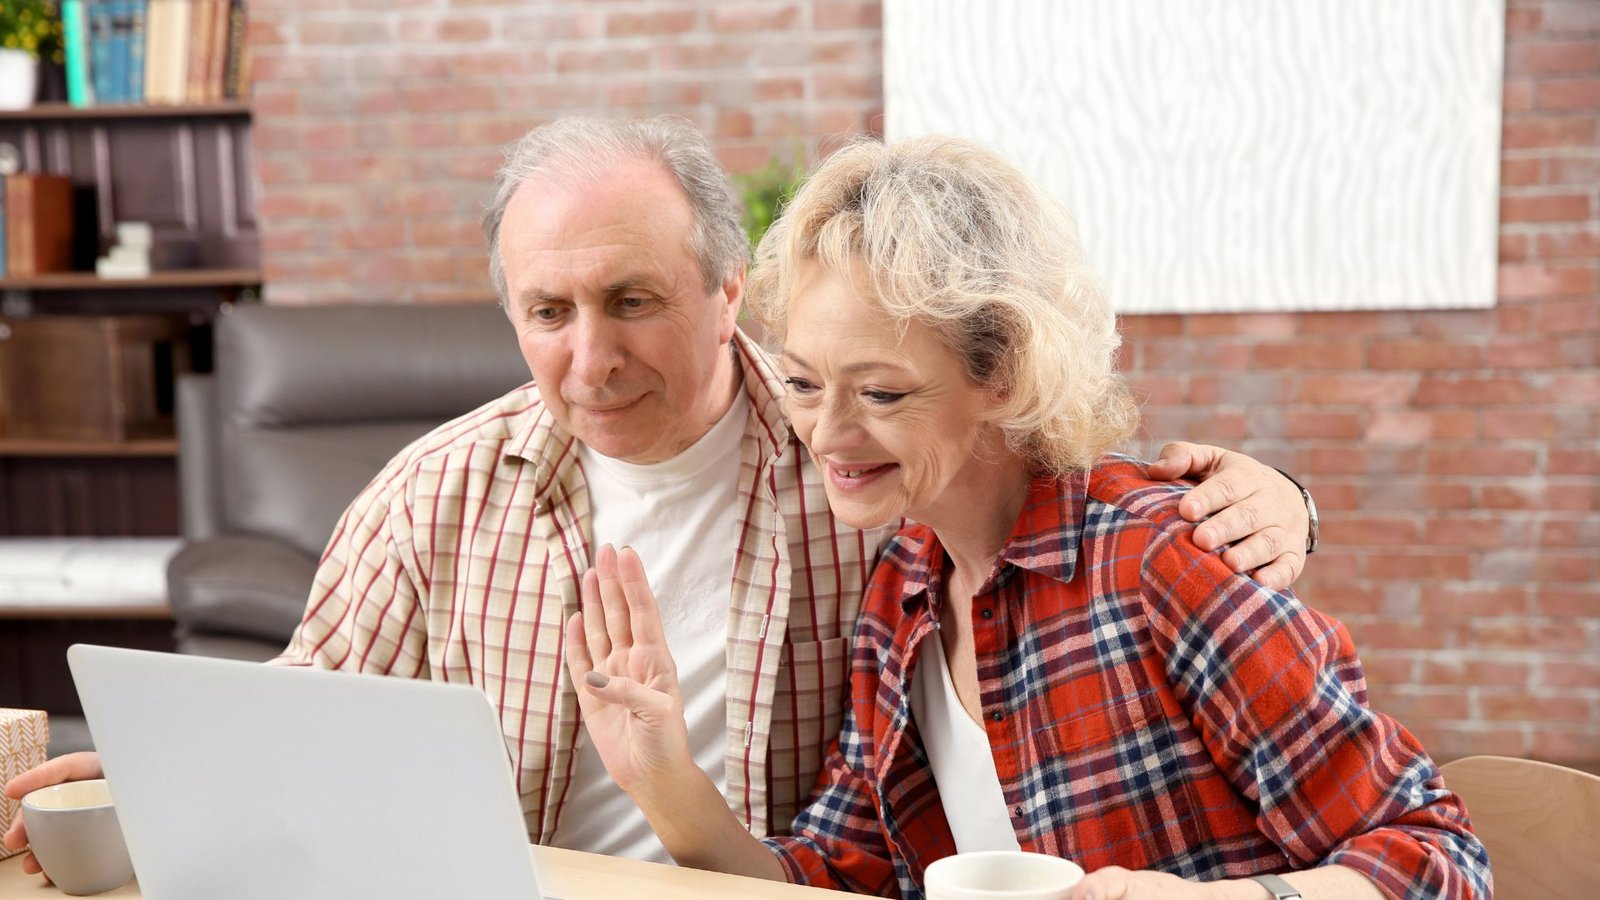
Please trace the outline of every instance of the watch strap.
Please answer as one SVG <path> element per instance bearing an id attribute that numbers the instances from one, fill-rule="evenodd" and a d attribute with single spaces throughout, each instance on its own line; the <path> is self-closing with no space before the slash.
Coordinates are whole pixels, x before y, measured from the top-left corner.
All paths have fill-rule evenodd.
<path id="1" fill-rule="evenodd" d="M 1260 874 L 1249 878 L 1265 887 L 1272 895 L 1275 900 L 1302 900 L 1302 895 L 1297 889 L 1284 879 L 1274 874 Z"/>
<path id="2" fill-rule="evenodd" d="M 1274 467 L 1285 479 L 1291 482 L 1300 492 L 1308 514 L 1308 527 L 1307 542 L 1305 551 L 1308 556 L 1316 552 L 1319 542 L 1319 521 L 1317 509 L 1313 498 L 1309 490 L 1296 479 L 1283 469 Z"/>

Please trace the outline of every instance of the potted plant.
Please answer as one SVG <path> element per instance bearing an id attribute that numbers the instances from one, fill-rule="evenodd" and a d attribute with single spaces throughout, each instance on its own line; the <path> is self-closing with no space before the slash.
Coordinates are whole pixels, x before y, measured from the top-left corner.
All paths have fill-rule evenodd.
<path id="1" fill-rule="evenodd" d="M 62 54 L 62 26 L 56 2 L 52 0 L 0 0 L 0 108 L 9 109 L 25 108 L 33 104 L 37 92 L 39 65 L 41 59 L 59 62 Z"/>

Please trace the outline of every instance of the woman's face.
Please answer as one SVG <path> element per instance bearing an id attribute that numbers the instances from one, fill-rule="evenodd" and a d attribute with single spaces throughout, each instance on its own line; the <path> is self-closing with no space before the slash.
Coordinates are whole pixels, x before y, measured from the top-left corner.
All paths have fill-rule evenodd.
<path id="1" fill-rule="evenodd" d="M 985 479 L 971 478 L 1002 445 L 999 428 L 984 418 L 996 402 L 989 392 L 971 383 L 958 356 L 943 345 L 931 327 L 915 321 L 899 328 L 844 280 L 816 263 L 806 263 L 790 304 L 781 364 L 788 383 L 787 404 L 793 426 L 825 477 L 830 505 L 841 520 L 858 529 L 879 526 L 903 517 L 932 525 L 972 501 L 963 491 Z"/>

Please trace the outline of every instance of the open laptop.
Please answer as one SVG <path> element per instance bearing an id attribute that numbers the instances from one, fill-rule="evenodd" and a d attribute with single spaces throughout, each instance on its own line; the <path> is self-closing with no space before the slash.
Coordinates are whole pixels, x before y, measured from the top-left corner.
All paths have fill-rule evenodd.
<path id="1" fill-rule="evenodd" d="M 473 687 L 75 644 L 67 655 L 94 742 L 99 751 L 143 896 L 166 900 L 372 898 L 538 900 L 540 894 L 505 744 L 489 700 Z"/>

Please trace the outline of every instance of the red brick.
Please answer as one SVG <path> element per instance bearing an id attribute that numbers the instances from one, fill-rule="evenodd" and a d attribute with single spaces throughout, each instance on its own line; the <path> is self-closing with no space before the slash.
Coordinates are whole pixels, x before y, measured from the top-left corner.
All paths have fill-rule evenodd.
<path id="1" fill-rule="evenodd" d="M 1580 373 L 1558 373 L 1550 379 L 1550 392 L 1553 397 L 1565 403 L 1592 405 L 1600 404 L 1600 370 Z"/>
<path id="2" fill-rule="evenodd" d="M 1334 412 L 1300 412 L 1290 411 L 1285 413 L 1285 436 L 1292 439 L 1359 439 L 1366 429 L 1365 421 L 1366 415 L 1362 413 Z"/>
<path id="3" fill-rule="evenodd" d="M 1456 721 L 1469 719 L 1471 715 L 1470 699 L 1466 690 L 1454 687 L 1444 688 L 1419 688 L 1407 686 L 1374 692 L 1373 706 L 1405 722 L 1428 721 Z"/>
<path id="4" fill-rule="evenodd" d="M 1181 377 L 1167 377 L 1147 375 L 1130 379 L 1130 386 L 1134 392 L 1146 405 L 1163 406 L 1181 404 L 1186 390 L 1185 380 Z"/>
<path id="5" fill-rule="evenodd" d="M 1592 146 L 1596 135 L 1596 120 L 1594 116 L 1578 115 L 1547 115 L 1506 121 L 1502 129 L 1502 148 L 1508 150 L 1535 148 L 1582 147 Z"/>
<path id="6" fill-rule="evenodd" d="M 664 9 L 639 12 L 612 12 L 605 17 L 604 31 L 607 37 L 624 38 L 683 34 L 694 29 L 699 16 L 695 10 Z M 714 10 L 714 19 L 721 13 Z"/>
<path id="7" fill-rule="evenodd" d="M 1414 683 L 1419 665 L 1419 655 L 1411 653 L 1376 650 L 1367 653 L 1364 649 L 1360 654 L 1364 673 L 1369 685 L 1376 686 L 1379 691 L 1391 690 L 1396 686 Z"/>
<path id="8" fill-rule="evenodd" d="M 1588 186 L 1600 181 L 1600 152 L 1585 147 L 1583 152 L 1575 153 L 1564 151 L 1559 155 L 1550 157 L 1546 163 L 1548 173 L 1546 183 L 1552 185 L 1565 185 Z"/>
<path id="9" fill-rule="evenodd" d="M 1563 222 L 1583 221 L 1589 218 L 1591 208 L 1589 195 L 1585 193 L 1561 192 L 1563 193 L 1502 196 L 1500 203 L 1500 215 L 1502 223 Z"/>
<path id="10" fill-rule="evenodd" d="M 1295 315 L 1280 313 L 1257 313 L 1253 314 L 1205 314 L 1190 316 L 1188 322 L 1188 333 L 1192 336 L 1244 336 L 1278 338 L 1292 336 L 1295 332 Z"/>
<path id="11" fill-rule="evenodd" d="M 1302 314 L 1298 317 L 1300 334 L 1309 335 L 1331 335 L 1345 338 L 1384 333 L 1385 322 L 1391 320 L 1394 314 L 1370 312 L 1327 312 Z"/>
<path id="12" fill-rule="evenodd" d="M 1377 516 L 1373 515 L 1329 515 L 1321 524 L 1321 539 L 1341 547 L 1410 545 L 1417 543 L 1421 532 L 1416 516 L 1400 515 Z"/>
<path id="13" fill-rule="evenodd" d="M 608 48 L 604 50 L 576 49 L 563 49 L 556 52 L 554 62 L 554 71 L 561 75 L 647 72 L 651 66 L 651 51 L 634 48 Z"/>
<path id="14" fill-rule="evenodd" d="M 543 46 L 555 43 L 591 39 L 597 37 L 602 29 L 601 16 L 591 8 L 572 6 L 553 13 L 533 12 L 525 0 L 515 0 L 508 11 L 500 14 L 501 37 L 512 43 Z"/>
<path id="15" fill-rule="evenodd" d="M 1467 405 L 1538 402 L 1546 397 L 1544 391 L 1522 379 L 1508 377 L 1443 375 L 1445 376 L 1423 376 L 1416 390 L 1416 401 L 1420 404 L 1440 404 Z"/>
<path id="16" fill-rule="evenodd" d="M 1582 688 L 1600 690 L 1600 662 L 1592 660 L 1553 660 L 1547 659 L 1542 662 L 1537 682 L 1540 686 L 1559 688 Z"/>
<path id="17" fill-rule="evenodd" d="M 1423 537 L 1417 544 L 1441 547 L 1471 547 L 1488 548 L 1529 545 L 1535 536 L 1529 530 L 1511 526 L 1500 518 L 1487 519 L 1480 517 L 1448 517 L 1440 515 L 1431 517 L 1423 530 Z"/>
<path id="18" fill-rule="evenodd" d="M 1567 300 L 1545 301 L 1534 306 L 1531 312 L 1536 330 L 1541 332 L 1566 334 L 1600 330 L 1600 305 L 1592 298 Z"/>
<path id="19" fill-rule="evenodd" d="M 1499 263 L 1509 263 L 1528 261 L 1531 244 L 1530 236 L 1523 234 L 1502 234 L 1499 239 L 1498 258 Z"/>
<path id="20" fill-rule="evenodd" d="M 1594 292 L 1596 283 L 1592 267 L 1587 265 L 1569 264 L 1549 264 L 1545 265 L 1502 265 L 1499 269 L 1498 293 L 1501 298 L 1510 299 L 1582 295 Z"/>
<path id="21" fill-rule="evenodd" d="M 1475 648 L 1482 650 L 1502 649 L 1519 650 L 1532 650 L 1542 652 L 1578 652 L 1588 649 L 1588 639 L 1583 630 L 1566 625 L 1533 624 L 1523 621 L 1491 619 L 1480 619 L 1468 625 L 1468 639 Z"/>
<path id="22" fill-rule="evenodd" d="M 1426 451 L 1427 469 L 1430 473 L 1446 475 L 1475 475 L 1520 476 L 1534 474 L 1539 455 L 1533 450 L 1498 448 L 1491 446 L 1475 446 L 1471 447 L 1431 447 Z"/>
<path id="23" fill-rule="evenodd" d="M 1479 698 L 1479 706 L 1483 718 L 1490 721 L 1520 720 L 1550 722 L 1587 722 L 1595 717 L 1593 699 L 1582 694 L 1563 692 L 1543 692 L 1538 696 L 1531 696 L 1526 691 L 1502 695 L 1485 694 Z"/>
<path id="24" fill-rule="evenodd" d="M 1456 625 L 1444 623 L 1431 623 L 1418 620 L 1392 620 L 1384 619 L 1373 623 L 1371 627 L 1350 625 L 1350 630 L 1358 648 L 1367 647 L 1394 650 L 1433 650 L 1448 649 L 1460 645 L 1462 629 Z"/>
<path id="25" fill-rule="evenodd" d="M 1550 449 L 1546 470 L 1549 475 L 1600 475 L 1600 449 L 1591 447 L 1574 449 Z"/>
<path id="26" fill-rule="evenodd" d="M 1543 79 L 1538 83 L 1537 98 L 1538 108 L 1545 110 L 1583 110 L 1600 108 L 1600 78 L 1575 78 L 1573 79 Z"/>
<path id="27" fill-rule="evenodd" d="M 882 17 L 881 3 L 874 0 L 846 0 L 846 2 L 817 2 L 813 9 L 813 23 L 817 29 L 881 29 Z"/>
<path id="28" fill-rule="evenodd" d="M 1475 657 L 1427 658 L 1423 660 L 1421 682 L 1428 685 L 1471 687 L 1479 686 L 1526 687 L 1532 679 L 1533 668 L 1528 662 L 1498 661 L 1486 660 Z"/>
<path id="29" fill-rule="evenodd" d="M 1525 8 L 1513 8 L 1507 10 L 1506 17 L 1506 30 L 1509 35 L 1517 36 L 1539 32 L 1542 25 L 1542 9 L 1537 7 Z"/>
<path id="30" fill-rule="evenodd" d="M 1424 723 L 1414 731 L 1434 758 L 1441 762 L 1465 756 L 1484 754 L 1523 757 L 1528 756 L 1533 746 L 1531 734 L 1520 726 L 1492 726 L 1480 723 L 1444 724 Z"/>
<path id="31" fill-rule="evenodd" d="M 1555 231 L 1543 231 L 1537 237 L 1537 252 L 1539 257 L 1547 259 L 1576 258 L 1593 258 L 1600 257 L 1600 226 L 1591 223 L 1574 228 Z"/>
<path id="32" fill-rule="evenodd" d="M 1363 345 L 1352 342 L 1295 341 L 1256 344 L 1251 351 L 1252 366 L 1259 368 L 1316 370 L 1321 369 L 1360 369 L 1363 364 Z"/>
<path id="33" fill-rule="evenodd" d="M 1530 590 L 1521 587 L 1485 588 L 1446 586 L 1441 588 L 1424 592 L 1420 604 L 1420 611 L 1425 620 L 1449 617 L 1482 617 L 1489 618 L 1528 616 L 1531 605 Z"/>
<path id="34" fill-rule="evenodd" d="M 1555 413 L 1543 411 L 1511 410 L 1487 410 L 1482 413 L 1484 439 L 1492 440 L 1547 440 L 1555 434 L 1558 423 Z"/>
<path id="35" fill-rule="evenodd" d="M 1575 34 L 1600 35 L 1600 7 L 1591 0 L 1566 0 L 1566 2 L 1546 2 L 1541 10 L 1540 23 L 1544 31 L 1550 34 Z"/>
<path id="36" fill-rule="evenodd" d="M 756 31 L 787 31 L 795 27 L 800 18 L 800 8 L 794 4 L 774 5 L 769 3 L 756 5 L 738 5 L 724 4 L 715 6 L 712 10 L 711 19 L 712 28 L 718 32 L 737 33 Z"/>
<path id="37" fill-rule="evenodd" d="M 1170 337 L 1182 335 L 1184 329 L 1185 317 L 1177 315 L 1123 315 L 1118 317 L 1118 327 L 1125 336 L 1132 338 L 1155 337 Z"/>
<path id="38" fill-rule="evenodd" d="M 1457 342 L 1401 341 L 1374 343 L 1368 346 L 1368 362 L 1370 367 L 1377 369 L 1404 369 L 1409 370 L 1474 368 L 1480 365 L 1481 352 L 1478 347 Z"/>
<path id="39" fill-rule="evenodd" d="M 1600 547 L 1600 518 L 1586 517 L 1578 520 L 1547 520 L 1540 524 L 1538 534 L 1538 544 L 1548 547 Z"/>
<path id="40" fill-rule="evenodd" d="M 1536 592 L 1535 603 L 1540 615 L 1555 618 L 1572 618 L 1591 619 L 1600 618 L 1600 588 L 1592 585 L 1581 588 L 1564 588 L 1541 586 Z"/>
<path id="41" fill-rule="evenodd" d="M 1501 162 L 1501 187 L 1522 187 L 1540 184 L 1543 177 L 1545 162 L 1542 157 L 1524 157 L 1520 158 L 1503 158 Z"/>
<path id="42" fill-rule="evenodd" d="M 1379 410 L 1374 412 L 1363 436 L 1368 442 L 1412 445 L 1441 440 L 1464 440 L 1477 437 L 1477 414 L 1469 411 Z"/>
<path id="43" fill-rule="evenodd" d="M 1387 578 L 1422 581 L 1439 580 L 1463 580 L 1470 574 L 1471 557 L 1459 553 L 1445 552 L 1432 553 L 1412 552 L 1370 553 L 1366 562 L 1365 573 L 1368 577 L 1383 579 Z"/>
<path id="44" fill-rule="evenodd" d="M 1584 40 L 1519 40 L 1508 43 L 1507 51 L 1507 73 L 1562 74 L 1588 73 L 1600 70 L 1600 41 Z"/>
<path id="45" fill-rule="evenodd" d="M 1299 401 L 1306 403 L 1337 404 L 1394 405 L 1408 403 L 1414 391 L 1415 377 L 1405 374 L 1350 374 L 1335 376 L 1314 376 L 1300 379 Z"/>

